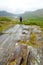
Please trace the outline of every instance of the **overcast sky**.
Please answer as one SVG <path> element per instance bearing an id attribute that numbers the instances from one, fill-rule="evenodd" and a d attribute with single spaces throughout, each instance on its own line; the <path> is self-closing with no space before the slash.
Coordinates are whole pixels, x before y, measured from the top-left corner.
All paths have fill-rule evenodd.
<path id="1" fill-rule="evenodd" d="M 16 14 L 21 13 L 22 13 L 26 11 L 34 11 L 34 10 L 43 8 L 43 0 L 0 0 L 0 10 L 4 10 L 12 13 L 18 13 Z"/>

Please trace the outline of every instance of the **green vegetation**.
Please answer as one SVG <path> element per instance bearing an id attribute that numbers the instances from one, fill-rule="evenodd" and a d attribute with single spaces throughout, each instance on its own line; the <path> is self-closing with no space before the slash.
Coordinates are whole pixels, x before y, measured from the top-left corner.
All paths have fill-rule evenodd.
<path id="1" fill-rule="evenodd" d="M 6 17 L 0 17 L 0 21 L 11 21 L 11 19 Z"/>
<path id="2" fill-rule="evenodd" d="M 22 24 L 29 25 L 36 25 L 41 27 L 42 29 L 43 27 L 43 18 L 37 17 L 33 17 L 35 18 L 28 18 L 27 20 L 23 20 Z M 19 24 L 21 24 L 20 21 Z"/>
<path id="3" fill-rule="evenodd" d="M 36 25 L 41 27 L 41 30 L 43 30 L 43 17 L 32 17 L 27 19 L 23 19 L 23 22 L 21 23 L 17 21 L 16 22 L 13 20 L 9 18 L 5 17 L 0 17 L 0 32 L 1 34 L 4 29 L 5 31 L 5 29 L 10 27 L 14 25 L 15 24 L 19 24 L 32 25 Z"/>
<path id="4" fill-rule="evenodd" d="M 12 19 L 5 17 L 0 17 L 0 34 L 2 34 L 2 31 L 14 25 L 15 23 L 15 21 L 12 21 Z"/>

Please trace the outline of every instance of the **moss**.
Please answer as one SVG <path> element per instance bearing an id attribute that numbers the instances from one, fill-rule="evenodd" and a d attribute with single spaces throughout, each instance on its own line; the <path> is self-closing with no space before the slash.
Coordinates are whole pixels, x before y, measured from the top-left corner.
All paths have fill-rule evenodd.
<path id="1" fill-rule="evenodd" d="M 9 65 L 14 65 L 16 61 L 15 60 L 11 62 L 10 61 Z"/>
<path id="2" fill-rule="evenodd" d="M 29 41 L 34 44 L 36 43 L 36 37 L 34 33 L 31 33 L 30 36 L 30 40 Z"/>

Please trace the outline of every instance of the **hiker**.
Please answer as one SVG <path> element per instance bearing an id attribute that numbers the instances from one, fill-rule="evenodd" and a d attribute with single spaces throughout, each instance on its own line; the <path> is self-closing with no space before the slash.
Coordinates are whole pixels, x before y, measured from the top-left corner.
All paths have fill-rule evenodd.
<path id="1" fill-rule="evenodd" d="M 20 17 L 20 22 L 22 22 L 22 17 Z"/>

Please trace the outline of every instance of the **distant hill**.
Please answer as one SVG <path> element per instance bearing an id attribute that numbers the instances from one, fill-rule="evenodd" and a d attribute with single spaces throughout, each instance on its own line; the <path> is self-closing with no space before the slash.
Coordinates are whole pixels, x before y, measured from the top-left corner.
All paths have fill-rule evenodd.
<path id="1" fill-rule="evenodd" d="M 0 16 L 10 17 L 13 18 L 17 16 L 13 14 L 5 11 L 0 11 Z"/>
<path id="2" fill-rule="evenodd" d="M 0 16 L 4 16 L 14 18 L 22 16 L 24 18 L 29 18 L 33 17 L 31 18 L 36 17 L 36 18 L 39 17 L 43 18 L 43 9 L 39 9 L 35 11 L 32 11 L 28 12 L 30 11 L 25 12 L 22 14 L 14 14 L 4 11 L 0 11 Z"/>
<path id="3" fill-rule="evenodd" d="M 28 11 L 21 15 L 21 16 L 25 18 L 28 18 L 33 17 L 31 18 L 35 17 L 39 17 L 43 18 L 43 9 L 39 9 L 39 10 L 28 12 Z"/>

